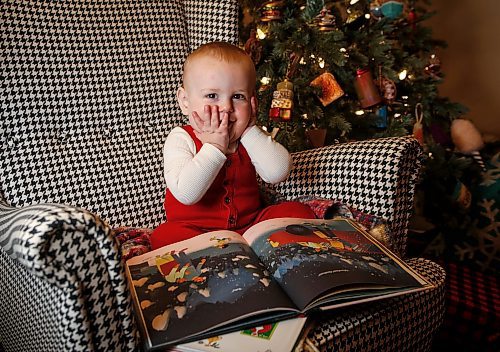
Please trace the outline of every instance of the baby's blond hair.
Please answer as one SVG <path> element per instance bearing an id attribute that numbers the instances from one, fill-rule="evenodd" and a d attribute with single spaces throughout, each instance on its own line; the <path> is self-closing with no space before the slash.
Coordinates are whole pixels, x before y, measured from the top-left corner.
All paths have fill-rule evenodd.
<path id="1" fill-rule="evenodd" d="M 199 58 L 204 57 L 212 57 L 221 61 L 231 63 L 241 63 L 247 66 L 249 73 L 250 71 L 252 81 L 255 81 L 256 77 L 256 72 L 254 64 L 249 55 L 242 49 L 236 46 L 226 42 L 210 42 L 200 46 L 190 54 L 189 54 L 184 63 L 183 70 L 183 79 L 186 80 L 186 72 L 188 72 L 190 65 Z"/>

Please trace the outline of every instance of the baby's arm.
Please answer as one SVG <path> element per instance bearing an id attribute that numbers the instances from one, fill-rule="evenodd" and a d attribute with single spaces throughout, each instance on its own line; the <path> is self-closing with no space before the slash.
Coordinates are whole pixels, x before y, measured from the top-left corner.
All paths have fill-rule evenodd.
<path id="1" fill-rule="evenodd" d="M 288 176 L 292 166 L 292 160 L 286 148 L 277 142 L 273 140 L 271 136 L 262 130 L 257 126 L 253 126 L 244 133 L 241 139 L 241 142 L 247 151 L 257 172 L 264 181 L 268 183 L 274 184 L 285 180 Z"/>
<path id="2" fill-rule="evenodd" d="M 208 143 L 204 144 L 198 153 L 196 153 L 196 147 L 193 140 L 185 130 L 179 127 L 175 127 L 169 134 L 165 142 L 163 151 L 164 159 L 164 175 L 167 186 L 177 200 L 186 205 L 194 204 L 202 198 L 213 182 L 226 160 L 225 155 L 216 147 Z"/>

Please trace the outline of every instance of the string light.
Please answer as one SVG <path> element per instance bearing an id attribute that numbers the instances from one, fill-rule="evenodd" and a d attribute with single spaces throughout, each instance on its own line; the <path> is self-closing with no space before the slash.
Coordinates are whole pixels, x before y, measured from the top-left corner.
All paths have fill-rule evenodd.
<path id="1" fill-rule="evenodd" d="M 354 113 L 359 116 L 364 115 L 364 111 L 363 110 L 359 110 Z"/>
<path id="2" fill-rule="evenodd" d="M 260 81 L 263 85 L 268 85 L 270 83 L 271 79 L 268 77 L 262 77 Z"/>
<path id="3" fill-rule="evenodd" d="M 266 38 L 266 34 L 262 29 L 258 28 L 257 28 L 257 37 L 261 40 L 262 40 Z"/>
<path id="4" fill-rule="evenodd" d="M 324 68 L 325 64 L 325 62 L 322 58 L 318 58 L 318 63 L 320 68 Z"/>
<path id="5" fill-rule="evenodd" d="M 403 69 L 399 74 L 398 76 L 400 80 L 404 80 L 406 78 L 407 74 L 407 70 L 405 69 Z"/>

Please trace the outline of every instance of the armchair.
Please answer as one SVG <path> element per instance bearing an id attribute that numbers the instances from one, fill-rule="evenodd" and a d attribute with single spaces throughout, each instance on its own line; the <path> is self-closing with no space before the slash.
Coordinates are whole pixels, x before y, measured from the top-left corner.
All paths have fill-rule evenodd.
<path id="1" fill-rule="evenodd" d="M 131 351 L 139 349 L 138 336 L 118 247 L 111 234 L 112 228 L 123 226 L 155 228 L 163 219 L 164 183 L 162 173 L 162 145 L 169 131 L 184 121 L 175 101 L 175 92 L 180 82 L 183 58 L 201 43 L 214 40 L 237 42 L 238 4 L 237 0 L 107 1 L 78 1 L 68 2 L 28 0 L 6 2 L 2 6 L 0 165 L 0 342 L 6 351 Z M 387 220 L 392 230 L 388 245 L 404 257 L 407 225 L 412 203 L 420 150 L 412 138 L 390 138 L 327 147 L 294 154 L 294 169 L 289 179 L 273 189 L 289 199 L 304 195 L 334 198 Z M 413 258 L 410 265 L 436 283 L 436 289 L 378 303 L 339 311 L 318 318 L 317 325 L 309 334 L 304 348 L 326 350 L 429 350 L 432 337 L 443 316 L 443 270 L 433 262 Z"/>

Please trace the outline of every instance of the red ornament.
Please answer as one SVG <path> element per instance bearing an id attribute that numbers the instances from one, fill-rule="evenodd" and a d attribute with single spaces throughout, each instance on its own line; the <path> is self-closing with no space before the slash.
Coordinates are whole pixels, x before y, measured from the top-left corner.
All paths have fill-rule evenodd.
<path id="1" fill-rule="evenodd" d="M 411 9 L 408 14 L 407 20 L 409 24 L 410 24 L 413 31 L 417 30 L 416 29 L 416 26 L 417 16 L 414 9 Z"/>
<path id="2" fill-rule="evenodd" d="M 358 69 L 356 75 L 356 80 L 354 83 L 355 88 L 362 108 L 367 108 L 377 104 L 381 102 L 382 100 L 375 84 L 374 83 L 370 70 L 366 68 L 364 69 Z"/>

